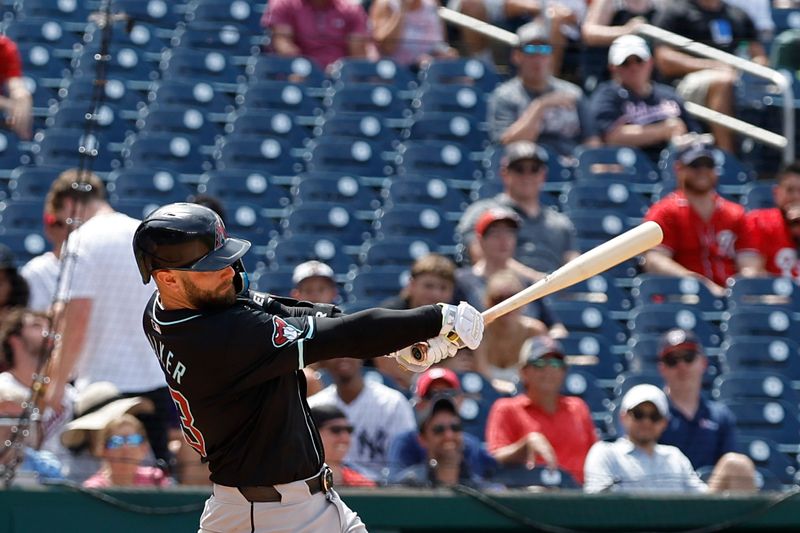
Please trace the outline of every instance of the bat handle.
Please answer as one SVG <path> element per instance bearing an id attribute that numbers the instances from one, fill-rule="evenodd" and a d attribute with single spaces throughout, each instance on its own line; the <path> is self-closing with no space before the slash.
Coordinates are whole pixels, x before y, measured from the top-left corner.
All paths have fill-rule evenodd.
<path id="1" fill-rule="evenodd" d="M 411 349 L 412 356 L 415 360 L 420 362 L 424 360 L 427 355 L 427 344 L 423 342 L 420 342 L 413 345 Z"/>

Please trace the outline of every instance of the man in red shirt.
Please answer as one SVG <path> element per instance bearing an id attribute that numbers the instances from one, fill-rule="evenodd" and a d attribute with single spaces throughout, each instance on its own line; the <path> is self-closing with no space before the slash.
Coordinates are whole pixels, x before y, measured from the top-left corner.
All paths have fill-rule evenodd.
<path id="1" fill-rule="evenodd" d="M 653 205 L 644 219 L 657 221 L 665 233 L 662 244 L 646 253 L 644 267 L 647 272 L 675 276 L 691 276 L 702 282 L 717 296 L 724 296 L 726 280 L 737 273 L 742 264 L 737 254 L 742 245 L 741 238 L 744 231 L 744 209 L 739 205 L 724 199 L 716 193 L 718 177 L 715 167 L 714 149 L 711 135 L 687 134 L 676 139 L 677 150 L 674 168 L 678 183 L 678 189 Z"/>
<path id="2" fill-rule="evenodd" d="M 774 190 L 775 208 L 753 210 L 746 214 L 746 237 L 743 244 L 743 249 L 754 252 L 751 267 L 741 272 L 746 275 L 760 275 L 766 273 L 789 277 L 800 282 L 800 265 L 798 261 L 798 247 L 800 247 L 800 163 L 796 162 L 783 168 L 777 176 L 777 183 Z"/>
<path id="3" fill-rule="evenodd" d="M 10 39 L 4 36 L 0 36 L 0 85 L 2 89 L 0 96 L 0 110 L 5 115 L 4 119 L 5 125 L 13 131 L 21 138 L 26 140 L 31 138 L 32 120 L 32 100 L 31 95 L 25 85 L 22 75 L 21 59 L 16 44 Z"/>
<path id="4" fill-rule="evenodd" d="M 499 463 L 506 465 L 522 465 L 533 467 L 537 462 L 546 464 L 550 468 L 560 467 L 568 471 L 579 482 L 583 483 L 583 465 L 588 451 L 597 439 L 595 428 L 588 407 L 581 398 L 569 396 L 563 396 L 560 392 L 567 371 L 563 348 L 558 341 L 546 336 L 533 338 L 530 349 L 524 352 L 523 366 L 520 370 L 520 378 L 525 387 L 525 392 L 515 397 L 498 399 L 491 408 L 487 423 L 486 438 L 489 451 Z"/>

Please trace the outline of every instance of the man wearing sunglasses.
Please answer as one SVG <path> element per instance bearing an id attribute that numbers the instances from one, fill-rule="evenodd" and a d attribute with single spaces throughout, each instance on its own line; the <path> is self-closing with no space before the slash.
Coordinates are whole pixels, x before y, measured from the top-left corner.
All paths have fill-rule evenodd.
<path id="1" fill-rule="evenodd" d="M 590 109 L 599 133 L 607 144 L 639 147 L 655 162 L 659 161 L 660 153 L 672 138 L 684 134 L 689 130 L 697 131 L 697 126 L 686 113 L 682 100 L 670 86 L 652 82 L 653 63 L 649 47 L 642 37 L 634 35 L 623 35 L 612 42 L 608 56 L 608 67 L 612 75 L 612 80 L 602 83 L 592 94 Z"/>
<path id="2" fill-rule="evenodd" d="M 626 435 L 613 442 L 597 442 L 587 454 L 585 466 L 586 480 L 584 486 L 584 492 L 618 491 L 657 492 L 707 492 L 708 488 L 698 476 L 687 457 L 676 447 L 657 443 L 668 424 L 669 416 L 668 400 L 662 390 L 650 384 L 633 386 L 622 398 L 620 416 Z"/>
<path id="3" fill-rule="evenodd" d="M 721 197 L 716 190 L 718 175 L 716 168 L 716 155 L 712 137 L 708 135 L 687 134 L 675 140 L 675 159 L 674 166 L 678 189 L 651 206 L 644 219 L 656 221 L 663 228 L 664 238 L 660 245 L 646 253 L 644 267 L 647 272 L 672 276 L 686 276 L 695 278 L 708 287 L 714 295 L 721 297 L 725 295 L 725 286 L 728 278 L 737 274 L 745 265 L 742 254 L 745 220 L 743 207 Z"/>
<path id="4" fill-rule="evenodd" d="M 690 331 L 675 328 L 665 333 L 660 342 L 658 369 L 664 380 L 669 401 L 670 421 L 660 438 L 661 443 L 677 447 L 686 455 L 695 469 L 714 467 L 708 483 L 712 490 L 755 490 L 755 467 L 749 457 L 736 452 L 736 423 L 734 415 L 724 404 L 705 398 L 702 393 L 703 377 L 708 366 L 708 361 L 696 336 Z"/>
<path id="5" fill-rule="evenodd" d="M 499 86 L 492 92 L 488 104 L 488 119 L 491 137 L 496 142 L 506 144 L 516 141 L 531 141 L 547 145 L 562 156 L 572 156 L 574 148 L 581 144 L 599 144 L 586 100 L 580 88 L 573 84 L 552 76 L 552 63 L 553 48 L 548 28 L 540 20 L 523 25 L 517 32 L 520 45 L 512 51 L 511 61 L 517 68 L 517 76 Z"/>

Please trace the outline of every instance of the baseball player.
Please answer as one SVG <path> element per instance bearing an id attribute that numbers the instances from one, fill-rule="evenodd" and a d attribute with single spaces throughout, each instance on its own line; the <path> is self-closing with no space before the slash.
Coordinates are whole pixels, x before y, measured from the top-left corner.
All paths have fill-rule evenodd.
<path id="1" fill-rule="evenodd" d="M 220 218 L 210 209 L 193 204 L 178 203 L 159 208 L 143 221 L 134 235 L 133 248 L 144 284 L 153 278 L 158 288 L 146 306 L 143 327 L 160 363 L 180 415 L 185 439 L 209 464 L 214 489 L 200 520 L 200 532 L 345 531 L 366 531 L 359 517 L 344 504 L 332 488 L 332 476 L 325 464 L 322 444 L 305 399 L 306 384 L 302 369 L 310 363 L 344 356 L 366 358 L 390 354 L 410 370 L 421 371 L 456 352 L 459 346 L 478 347 L 484 330 L 481 315 L 465 303 L 456 306 L 441 304 L 400 311 L 373 309 L 344 316 L 335 306 L 302 302 L 248 290 L 247 278 L 241 259 L 251 245 L 248 241 L 229 237 Z M 410 346 L 425 339 L 420 353 Z"/>

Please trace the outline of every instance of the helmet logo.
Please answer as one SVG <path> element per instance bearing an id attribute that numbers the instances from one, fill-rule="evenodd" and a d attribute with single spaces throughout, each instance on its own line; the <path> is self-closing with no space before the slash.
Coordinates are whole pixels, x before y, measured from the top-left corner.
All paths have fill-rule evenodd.
<path id="1" fill-rule="evenodd" d="M 217 223 L 215 227 L 215 244 L 214 249 L 218 249 L 224 244 L 226 240 L 226 236 L 224 227 L 221 223 Z"/>
<path id="2" fill-rule="evenodd" d="M 274 316 L 273 317 L 274 332 L 272 338 L 273 345 L 277 348 L 281 347 L 296 340 L 300 335 L 300 330 L 289 324 L 280 317 Z"/>

